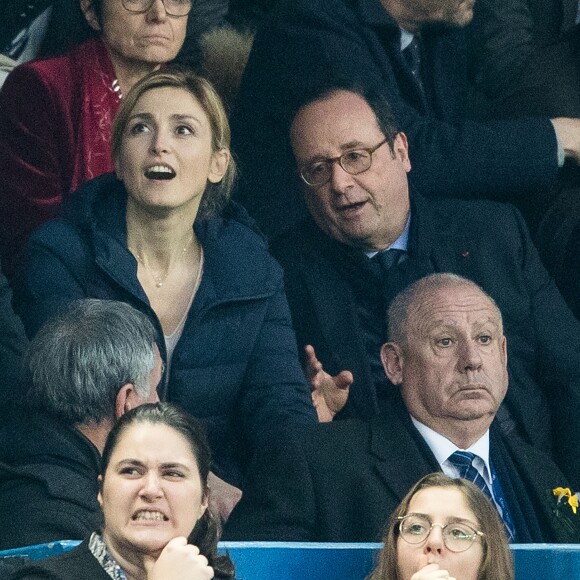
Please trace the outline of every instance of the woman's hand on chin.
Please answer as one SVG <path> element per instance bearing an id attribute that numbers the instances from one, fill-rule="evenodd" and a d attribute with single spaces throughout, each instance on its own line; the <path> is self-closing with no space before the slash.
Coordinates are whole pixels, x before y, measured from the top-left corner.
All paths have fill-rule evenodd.
<path id="1" fill-rule="evenodd" d="M 452 580 L 456 580 L 455 577 L 449 575 L 448 571 L 444 569 L 441 569 L 439 565 L 435 563 L 427 565 L 417 572 L 411 577 L 411 580 L 430 580 L 439 579 Z"/>
<path id="2" fill-rule="evenodd" d="M 207 559 L 199 553 L 199 549 L 194 545 L 188 544 L 186 537 L 177 537 L 169 541 L 157 559 L 152 558 L 146 558 L 145 565 L 148 580 L 211 580 L 214 576 L 214 570 L 208 563 Z"/>

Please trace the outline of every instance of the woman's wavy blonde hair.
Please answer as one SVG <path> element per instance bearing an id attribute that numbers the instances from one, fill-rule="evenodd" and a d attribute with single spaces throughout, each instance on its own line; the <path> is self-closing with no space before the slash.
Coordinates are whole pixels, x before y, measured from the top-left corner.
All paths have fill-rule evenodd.
<path id="1" fill-rule="evenodd" d="M 199 103 L 210 121 L 212 140 L 212 151 L 230 150 L 231 133 L 227 115 L 221 99 L 210 82 L 187 68 L 175 65 L 171 65 L 150 73 L 137 82 L 123 99 L 120 107 L 113 122 L 111 147 L 113 160 L 118 159 L 122 144 L 124 133 L 134 108 L 139 99 L 148 91 L 159 88 L 178 88 L 189 92 Z M 218 213 L 229 201 L 236 177 L 237 170 L 234 160 L 230 157 L 226 172 L 219 183 L 208 183 L 200 205 L 200 214 L 204 217 L 210 217 Z"/>

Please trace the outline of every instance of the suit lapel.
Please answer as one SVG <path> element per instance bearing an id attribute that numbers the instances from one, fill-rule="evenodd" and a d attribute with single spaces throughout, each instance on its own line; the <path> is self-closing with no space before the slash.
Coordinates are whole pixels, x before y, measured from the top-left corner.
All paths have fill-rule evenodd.
<path id="1" fill-rule="evenodd" d="M 409 259 L 401 265 L 406 285 L 420 278 L 435 272 L 451 272 L 467 278 L 477 280 L 476 269 L 474 258 L 478 250 L 477 246 L 470 237 L 449 229 L 450 225 L 461 221 L 460 218 L 455 219 L 451 218 L 442 221 L 437 214 L 433 204 L 418 195 L 411 195 L 412 211 L 409 251 Z"/>
<path id="2" fill-rule="evenodd" d="M 369 417 L 377 413 L 378 407 L 375 391 L 367 387 L 373 384 L 367 362 L 367 358 L 354 308 L 354 301 L 350 289 L 333 268 L 329 267 L 324 258 L 313 252 L 303 264 L 302 271 L 314 305 L 314 309 L 317 313 L 321 334 L 335 356 L 334 364 L 340 369 L 351 370 L 358 387 L 351 389 L 349 396 L 349 404 L 355 406 L 358 416 Z"/>
<path id="3" fill-rule="evenodd" d="M 505 495 L 515 491 L 514 497 L 506 497 L 508 505 L 517 504 L 518 509 L 532 526 L 528 525 L 531 541 L 542 542 L 580 542 L 580 523 L 570 510 L 569 515 L 564 509 L 564 514 L 570 525 L 555 516 L 554 509 L 557 501 L 551 491 L 557 487 L 567 487 L 567 482 L 564 476 L 543 452 L 537 450 L 513 435 L 506 437 L 496 428 L 492 427 L 491 434 L 492 458 Z"/>
<path id="4" fill-rule="evenodd" d="M 574 27 L 576 22 L 576 17 L 578 6 L 578 2 L 575 0 L 563 0 L 562 5 L 562 17 L 561 32 L 564 32 Z"/>
<path id="5" fill-rule="evenodd" d="M 435 458 L 414 428 L 400 401 L 394 401 L 392 405 L 380 415 L 374 419 L 371 425 L 371 455 L 374 461 L 374 467 L 379 477 L 388 488 L 392 490 L 400 501 L 417 481 L 426 474 L 441 470 Z"/>

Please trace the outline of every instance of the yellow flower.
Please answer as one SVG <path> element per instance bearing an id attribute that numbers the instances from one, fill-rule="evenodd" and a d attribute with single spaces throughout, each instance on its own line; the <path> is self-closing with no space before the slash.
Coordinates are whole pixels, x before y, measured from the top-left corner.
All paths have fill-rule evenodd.
<path id="1" fill-rule="evenodd" d="M 553 490 L 554 497 L 555 496 L 557 496 L 560 500 L 560 498 L 565 497 L 571 498 L 572 494 L 570 488 L 566 488 L 558 487 Z"/>
<path id="2" fill-rule="evenodd" d="M 568 499 L 568 503 L 571 507 L 572 510 L 574 514 L 576 514 L 578 506 L 579 506 L 579 501 L 578 494 L 573 494 L 575 495 L 571 495 Z"/>

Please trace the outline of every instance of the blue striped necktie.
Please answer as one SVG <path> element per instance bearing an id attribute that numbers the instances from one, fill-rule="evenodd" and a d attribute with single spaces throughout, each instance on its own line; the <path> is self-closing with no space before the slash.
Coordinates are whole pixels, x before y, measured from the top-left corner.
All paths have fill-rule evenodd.
<path id="1" fill-rule="evenodd" d="M 473 465 L 473 461 L 477 455 L 470 452 L 457 450 L 448 459 L 458 470 L 461 478 L 465 479 L 470 481 L 480 488 L 491 501 L 494 506 L 497 506 L 492 493 L 485 480 L 479 472 Z M 497 498 L 500 505 L 505 513 L 503 519 L 504 525 L 510 541 L 515 538 L 515 533 L 511 519 L 507 511 L 507 506 L 503 498 Z"/>

